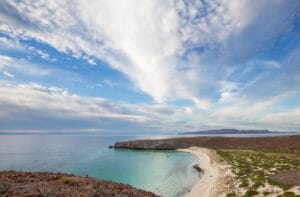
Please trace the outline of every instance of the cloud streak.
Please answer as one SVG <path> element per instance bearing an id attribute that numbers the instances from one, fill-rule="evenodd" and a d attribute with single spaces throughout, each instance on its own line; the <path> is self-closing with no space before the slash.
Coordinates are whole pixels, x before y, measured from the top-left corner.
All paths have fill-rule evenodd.
<path id="1" fill-rule="evenodd" d="M 97 60 L 104 61 L 113 69 L 123 74 L 140 90 L 153 98 L 152 103 L 134 104 L 123 104 L 100 101 L 95 98 L 81 98 L 77 100 L 67 93 L 57 92 L 45 88 L 39 93 L 33 86 L 4 88 L 3 91 L 28 91 L 28 98 L 35 99 L 40 93 L 52 101 L 48 110 L 56 113 L 62 110 L 71 116 L 73 106 L 78 118 L 85 115 L 94 119 L 100 118 L 117 119 L 127 122 L 137 122 L 142 128 L 146 128 L 143 121 L 149 121 L 157 129 L 173 129 L 183 122 L 182 128 L 192 129 L 197 127 L 226 126 L 233 122 L 241 127 L 248 127 L 251 122 L 266 122 L 286 112 L 281 111 L 273 112 L 267 111 L 268 107 L 278 106 L 285 100 L 300 93 L 299 68 L 299 20 L 300 2 L 296 0 L 278 0 L 271 2 L 266 0 L 254 2 L 249 0 L 182 1 L 172 0 L 161 1 L 157 0 L 148 0 L 144 1 L 134 0 L 121 1 L 91 0 L 62 1 L 54 0 L 50 2 L 29 0 L 19 1 L 0 1 L 0 31 L 18 43 L 23 40 L 33 40 L 50 46 L 60 52 L 85 61 L 91 66 L 98 66 Z M 0 55 L 0 69 L 6 77 L 17 75 L 12 71 L 25 72 L 30 75 L 53 75 L 54 69 L 42 69 L 23 60 L 13 58 L 8 55 Z M 51 62 L 58 61 L 45 51 L 32 47 L 24 48 Z M 37 103 L 42 105 L 22 106 L 38 111 L 46 101 L 38 97 Z M 178 106 L 170 104 L 178 101 L 188 101 L 193 103 L 185 106 Z M 114 89 L 119 88 L 109 79 L 104 79 L 103 83 Z M 19 102 L 10 97 L 2 100 L 4 102 L 12 101 L 14 105 Z M 1 38 L 0 42 L 11 48 L 6 39 Z M 65 103 L 54 103 L 55 98 Z M 61 105 L 59 110 L 55 105 Z M 165 125 L 159 126 L 160 121 Z M 30 100 L 24 103 L 31 104 Z M 83 102 L 84 107 L 78 104 Z M 170 116 L 170 122 L 166 119 Z"/>
<path id="2" fill-rule="evenodd" d="M 211 61 L 212 54 L 225 63 L 238 63 L 249 59 L 255 55 L 253 51 L 264 50 L 264 45 L 269 45 L 276 35 L 284 34 L 286 29 L 290 29 L 292 15 L 297 11 L 291 2 L 278 1 L 267 12 L 264 8 L 268 2 L 258 3 L 251 3 L 247 1 L 214 1 L 207 3 L 185 3 L 178 1 L 149 1 L 143 2 L 131 0 L 126 2 L 112 1 L 77 1 L 73 3 L 66 1 L 54 1 L 46 4 L 42 1 L 32 2 L 28 0 L 20 2 L 11 1 L 2 3 L 2 21 L 1 30 L 19 36 L 33 38 L 47 43 L 59 50 L 80 57 L 85 53 L 107 61 L 112 67 L 124 73 L 142 90 L 158 101 L 162 101 L 172 98 L 179 98 L 190 99 L 204 108 L 209 109 L 209 102 L 203 100 L 205 96 L 194 87 L 207 85 L 200 80 L 207 74 L 205 70 L 210 69 L 205 65 L 205 61 Z M 193 53 L 197 53 L 198 48 L 203 50 L 199 55 L 200 59 L 192 59 Z M 254 34 L 248 29 L 260 29 Z M 264 28 L 264 21 L 268 21 L 268 27 Z M 4 23 L 3 18 L 9 21 L 11 23 Z M 252 47 L 255 38 L 257 43 Z M 274 18 L 274 13 L 280 13 Z M 279 27 L 279 31 L 272 31 Z M 246 45 L 241 51 L 242 45 Z M 189 60 L 183 60 L 185 56 Z M 17 27 L 21 23 L 21 28 Z"/>
<path id="3" fill-rule="evenodd" d="M 141 132 L 152 131 L 171 131 L 196 130 L 200 127 L 204 128 L 217 127 L 221 127 L 226 125 L 235 126 L 242 128 L 249 128 L 249 123 L 258 122 L 260 126 L 271 128 L 268 124 L 275 123 L 278 119 L 283 118 L 275 124 L 287 130 L 293 130 L 299 127 L 299 108 L 288 111 L 269 112 L 268 108 L 276 103 L 283 101 L 288 95 L 268 101 L 256 104 L 243 111 L 238 110 L 250 104 L 245 103 L 238 107 L 224 107 L 212 110 L 209 114 L 195 108 L 178 107 L 164 104 L 131 104 L 119 102 L 112 102 L 102 98 L 98 97 L 89 98 L 70 93 L 67 90 L 56 87 L 47 87 L 32 83 L 30 84 L 0 84 L 0 91 L 1 95 L 0 102 L 0 130 L 39 130 L 75 131 L 79 130 L 94 131 L 137 131 Z"/>

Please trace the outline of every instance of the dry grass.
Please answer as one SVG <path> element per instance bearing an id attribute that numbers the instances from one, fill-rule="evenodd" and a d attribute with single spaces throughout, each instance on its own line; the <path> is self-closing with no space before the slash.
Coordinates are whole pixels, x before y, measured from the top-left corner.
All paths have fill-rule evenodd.
<path id="1" fill-rule="evenodd" d="M 77 177 L 63 177 L 58 181 L 61 182 L 63 184 L 65 184 L 71 186 L 76 186 L 80 183 L 80 179 Z"/>

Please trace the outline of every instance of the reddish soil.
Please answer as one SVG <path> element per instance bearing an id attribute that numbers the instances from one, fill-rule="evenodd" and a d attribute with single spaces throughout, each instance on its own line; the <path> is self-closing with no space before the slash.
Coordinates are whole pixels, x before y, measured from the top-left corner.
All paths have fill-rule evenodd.
<path id="1" fill-rule="evenodd" d="M 27 172 L 5 171 L 0 171 L 0 196 L 7 197 L 43 197 L 58 196 L 65 197 L 69 196 L 80 197 L 105 197 L 109 196 L 124 197 L 155 197 L 156 195 L 150 192 L 149 192 L 134 188 L 132 186 L 128 185 L 95 179 L 87 177 L 83 177 L 72 175 L 60 173 L 36 172 Z"/>

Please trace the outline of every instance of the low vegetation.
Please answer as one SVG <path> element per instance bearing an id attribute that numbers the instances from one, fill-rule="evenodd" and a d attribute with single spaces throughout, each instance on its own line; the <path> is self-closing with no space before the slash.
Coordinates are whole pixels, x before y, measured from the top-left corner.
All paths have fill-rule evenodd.
<path id="1" fill-rule="evenodd" d="M 216 151 L 222 158 L 232 166 L 231 170 L 235 177 L 235 183 L 233 183 L 232 193 L 228 193 L 227 196 L 242 196 L 246 197 L 255 196 L 280 196 L 284 197 L 295 196 L 300 197 L 300 186 L 296 180 L 299 179 L 300 167 L 300 156 L 299 151 L 277 152 L 253 150 L 230 150 L 220 149 Z"/>
<path id="2" fill-rule="evenodd" d="M 96 179 L 91 178 L 87 176 L 83 177 L 67 174 L 61 173 L 39 172 L 27 172 L 5 171 L 0 171 L 0 196 L 7 197 L 25 197 L 34 196 L 44 197 L 61 196 L 80 196 L 84 197 L 95 196 L 99 197 L 116 196 L 130 196 L 151 197 L 155 197 L 156 195 L 150 192 L 145 191 L 131 187 L 129 185 Z"/>

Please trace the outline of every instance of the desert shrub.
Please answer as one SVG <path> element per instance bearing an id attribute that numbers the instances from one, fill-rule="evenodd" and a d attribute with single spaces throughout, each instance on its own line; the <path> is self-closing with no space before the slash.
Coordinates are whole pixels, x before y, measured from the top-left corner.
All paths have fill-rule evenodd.
<path id="1" fill-rule="evenodd" d="M 51 190 L 45 188 L 41 188 L 43 189 L 40 189 L 40 196 L 43 197 L 52 197 L 53 196 L 53 192 L 52 194 Z"/>
<path id="2" fill-rule="evenodd" d="M 286 192 L 281 196 L 284 197 L 295 197 L 296 196 L 294 192 Z"/>
<path id="3" fill-rule="evenodd" d="M 264 182 L 262 181 L 255 181 L 252 187 L 256 189 L 261 186 L 263 187 L 264 186 Z"/>
<path id="4" fill-rule="evenodd" d="M 9 190 L 11 186 L 7 183 L 3 182 L 1 182 L 0 185 L 0 194 L 6 194 Z"/>
<path id="5" fill-rule="evenodd" d="M 264 191 L 263 194 L 265 196 L 269 195 L 271 193 L 268 191 Z"/>
<path id="6" fill-rule="evenodd" d="M 270 185 L 274 185 L 278 186 L 284 190 L 287 190 L 291 188 L 293 186 L 290 185 L 281 183 L 276 181 L 269 178 L 268 181 L 268 182 Z"/>
<path id="7" fill-rule="evenodd" d="M 247 191 L 244 196 L 245 197 L 251 197 L 259 194 L 256 190 L 250 189 L 248 190 Z"/>
<path id="8" fill-rule="evenodd" d="M 63 184 L 69 185 L 70 186 L 74 186 L 78 185 L 79 181 L 76 177 L 63 177 L 61 180 Z"/>
<path id="9" fill-rule="evenodd" d="M 287 171 L 300 167 L 300 161 L 299 157 L 295 157 L 295 155 L 300 155 L 300 151 L 295 151 L 291 150 L 287 152 L 281 152 L 284 153 L 295 154 L 293 155 L 289 155 L 275 154 L 280 152 L 276 151 L 256 150 L 243 151 L 229 150 L 217 150 L 217 153 L 225 160 L 232 165 L 231 172 L 236 175 L 237 181 L 241 182 L 238 186 L 243 188 L 248 189 L 245 196 L 255 195 L 257 189 L 261 187 L 263 188 L 267 182 L 272 185 L 275 185 L 281 188 L 285 191 L 284 195 L 280 195 L 283 197 L 287 196 L 292 196 L 292 194 L 286 191 L 291 188 L 292 184 L 290 183 L 278 181 L 274 178 L 268 178 L 280 172 Z M 260 194 L 264 196 L 270 195 L 270 192 L 266 191 Z M 299 195 L 293 195 L 296 197 L 300 197 Z M 231 193 L 226 194 L 230 195 Z"/>
<path id="10" fill-rule="evenodd" d="M 248 181 L 245 179 L 244 178 L 239 186 L 240 187 L 248 187 L 249 185 Z"/>
<path id="11" fill-rule="evenodd" d="M 236 197 L 237 196 L 235 192 L 231 192 L 231 193 L 226 194 L 226 197 Z"/>
<path id="12" fill-rule="evenodd" d="M 104 189 L 99 185 L 93 185 L 94 195 L 99 196 L 106 196 L 107 195 L 105 189 Z"/>

